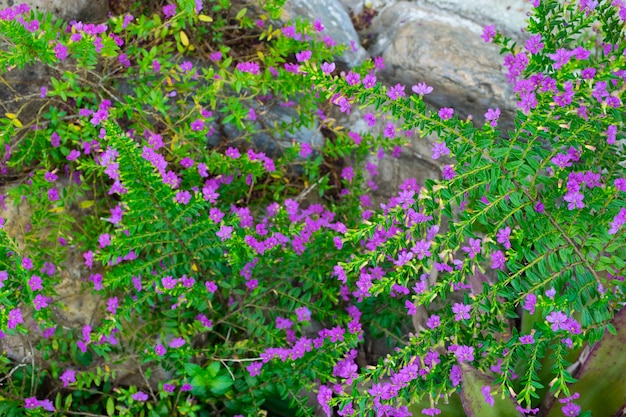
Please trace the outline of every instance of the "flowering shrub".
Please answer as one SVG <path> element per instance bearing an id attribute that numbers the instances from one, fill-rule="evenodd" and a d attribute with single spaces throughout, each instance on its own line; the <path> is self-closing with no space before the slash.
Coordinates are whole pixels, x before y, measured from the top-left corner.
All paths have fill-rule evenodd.
<path id="1" fill-rule="evenodd" d="M 623 168 L 624 25 L 626 5 L 621 2 L 534 2 L 527 43 L 520 47 L 487 26 L 482 39 L 502 45 L 508 78 L 519 98 L 514 132 L 499 132 L 500 109 L 488 109 L 483 127 L 459 119 L 451 107 L 430 111 L 422 99 L 433 90 L 427 84 L 384 86 L 375 80 L 384 63 L 380 58 L 339 74 L 332 57 L 337 51 L 320 22 L 275 27 L 281 3 L 269 1 L 256 15 L 244 8 L 233 10 L 228 2 L 177 1 L 148 16 L 115 16 L 107 24 L 61 23 L 21 5 L 2 11 L 0 25 L 3 38 L 2 71 L 40 62 L 55 74 L 34 99 L 41 108 L 31 120 L 10 112 L 2 120 L 2 175 L 26 176 L 9 194 L 13 201 L 25 201 L 31 209 L 30 223 L 19 239 L 0 228 L 0 337 L 28 346 L 28 355 L 9 354 L 0 361 L 0 409 L 7 415 L 255 415 L 261 407 L 283 413 L 312 414 L 305 394 L 312 391 L 325 415 L 437 415 L 461 402 L 467 415 L 577 414 L 612 415 L 622 409 L 626 397 L 599 402 L 591 389 L 607 385 L 589 376 L 624 364 L 609 355 L 624 335 L 623 292 L 626 177 Z M 422 136 L 437 133 L 431 157 L 454 157 L 437 181 L 406 180 L 396 196 L 378 209 L 369 204 L 375 168 L 363 162 L 369 153 L 398 153 L 408 130 Z M 102 299 L 99 316 L 78 325 L 57 324 L 65 301 L 56 294 L 73 254 L 78 253 L 83 263 L 84 288 Z M 324 112 L 331 106 L 348 115 L 354 106 L 371 108 L 363 117 L 370 127 L 383 122 L 382 135 L 340 130 Z M 384 336 L 396 350 L 377 362 L 363 363 L 364 340 Z M 323 147 L 291 141 L 297 130 L 321 125 L 331 133 Z M 274 110 L 296 108 L 291 117 L 268 126 L 261 116 Z M 280 152 L 259 149 L 261 135 L 269 135 Z M 135 380 L 119 377 L 124 368 L 136 368 Z M 409 334 L 410 315 L 417 325 Z M 237 51 L 242 38 L 251 43 Z"/>

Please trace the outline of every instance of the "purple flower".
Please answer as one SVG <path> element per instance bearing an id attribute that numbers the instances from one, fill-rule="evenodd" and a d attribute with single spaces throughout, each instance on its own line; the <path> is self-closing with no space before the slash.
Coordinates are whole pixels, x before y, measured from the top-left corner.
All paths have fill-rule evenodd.
<path id="1" fill-rule="evenodd" d="M 298 320 L 299 321 L 310 321 L 311 317 L 311 312 L 306 306 L 298 308 L 295 310 Z"/>
<path id="2" fill-rule="evenodd" d="M 262 362 L 254 362 L 249 365 L 246 368 L 248 371 L 251 377 L 254 377 L 260 375 L 261 373 L 262 368 L 263 364 Z"/>
<path id="3" fill-rule="evenodd" d="M 71 369 L 67 369 L 60 377 L 59 379 L 63 382 L 63 387 L 67 387 L 71 384 L 75 382 L 76 382 L 76 371 L 75 371 Z"/>
<path id="4" fill-rule="evenodd" d="M 493 109 L 489 108 L 487 112 L 486 112 L 484 116 L 486 120 L 490 122 L 491 127 L 495 127 L 497 126 L 497 122 L 500 116 L 501 112 L 499 108 Z"/>
<path id="5" fill-rule="evenodd" d="M 568 210 L 573 210 L 577 208 L 584 208 L 585 206 L 584 201 L 583 203 L 584 196 L 583 194 L 577 191 L 570 191 L 564 196 L 564 200 L 569 203 L 568 204 Z"/>
<path id="6" fill-rule="evenodd" d="M 303 50 L 305 51 L 297 52 L 296 54 L 296 58 L 298 62 L 304 62 L 310 59 L 312 55 L 312 51 L 308 50 Z"/>
<path id="7" fill-rule="evenodd" d="M 511 230 L 508 226 L 504 228 L 499 230 L 496 235 L 498 243 L 503 244 L 504 248 L 508 250 L 509 249 L 511 248 L 510 237 Z"/>
<path id="8" fill-rule="evenodd" d="M 450 346 L 448 350 L 453 350 L 455 356 L 459 362 L 472 362 L 474 359 L 474 347 L 466 346 L 462 345 L 460 346 L 456 346 Z"/>
<path id="9" fill-rule="evenodd" d="M 76 150 L 72 150 L 66 158 L 69 161 L 75 161 L 81 155 L 80 151 Z"/>
<path id="10" fill-rule="evenodd" d="M 237 64 L 236 69 L 242 72 L 249 73 L 254 75 L 259 74 L 260 70 L 259 64 L 255 62 L 242 62 Z"/>
<path id="11" fill-rule="evenodd" d="M 450 155 L 450 151 L 447 146 L 445 142 L 437 142 L 433 144 L 432 151 L 433 152 L 432 159 L 436 160 L 437 159 L 443 155 Z"/>
<path id="12" fill-rule="evenodd" d="M 433 329 L 434 329 L 441 325 L 441 323 L 440 316 L 436 315 L 433 315 L 429 317 L 426 324 L 428 328 Z"/>
<path id="13" fill-rule="evenodd" d="M 169 347 L 172 348 L 178 348 L 184 346 L 186 342 L 185 339 L 179 337 L 179 338 L 172 339 L 169 343 Z"/>
<path id="14" fill-rule="evenodd" d="M 555 62 L 553 65 L 554 69 L 560 69 L 564 65 L 568 63 L 574 52 L 568 50 L 564 48 L 560 48 L 553 54 L 549 54 L 549 57 Z"/>
<path id="15" fill-rule="evenodd" d="M 205 124 L 204 120 L 200 119 L 196 119 L 195 121 L 191 122 L 190 126 L 193 131 L 199 131 L 203 129 Z"/>
<path id="16" fill-rule="evenodd" d="M 157 344 L 154 349 L 155 353 L 159 356 L 163 356 L 165 355 L 167 350 L 166 349 L 162 344 Z"/>
<path id="17" fill-rule="evenodd" d="M 569 403 L 562 407 L 562 412 L 565 417 L 578 417 L 580 413 L 581 409 L 581 407 L 573 402 L 569 402 Z"/>
<path id="18" fill-rule="evenodd" d="M 545 320 L 553 325 L 551 327 L 553 331 L 557 331 L 560 329 L 564 329 L 568 318 L 563 312 L 559 311 L 554 311 L 547 316 Z"/>
<path id="19" fill-rule="evenodd" d="M 387 91 L 387 96 L 392 100 L 396 100 L 401 97 L 405 97 L 405 86 L 401 84 L 398 83 Z"/>
<path id="20" fill-rule="evenodd" d="M 68 49 L 65 45 L 59 44 L 57 44 L 54 48 L 54 50 L 56 58 L 62 62 L 67 58 L 68 54 Z"/>
<path id="21" fill-rule="evenodd" d="M 525 47 L 531 54 L 535 54 L 542 50 L 544 46 L 545 45 L 541 42 L 542 38 L 541 34 L 537 34 L 530 37 L 526 42 Z"/>
<path id="22" fill-rule="evenodd" d="M 32 275 L 28 282 L 28 285 L 31 290 L 31 291 L 35 291 L 42 290 L 42 278 L 36 275 Z"/>
<path id="23" fill-rule="evenodd" d="M 188 204 L 191 199 L 192 196 L 190 192 L 185 190 L 186 191 L 178 191 L 176 192 L 175 201 L 179 203 L 184 205 Z"/>
<path id="24" fill-rule="evenodd" d="M 369 127 L 374 126 L 376 123 L 376 119 L 373 113 L 366 113 L 363 118 L 366 122 Z"/>
<path id="25" fill-rule="evenodd" d="M 144 402 L 148 400 L 148 394 L 145 393 L 141 391 L 138 392 L 131 395 L 132 399 L 136 401 Z"/>
<path id="26" fill-rule="evenodd" d="M 487 25 L 483 28 L 483 32 L 481 36 L 485 42 L 485 43 L 489 43 L 495 36 L 496 34 L 494 25 Z"/>
<path id="27" fill-rule="evenodd" d="M 328 63 L 329 62 L 325 62 L 321 64 L 321 69 L 324 74 L 331 74 L 335 69 L 335 64 L 334 62 Z"/>
<path id="28" fill-rule="evenodd" d="M 180 65 L 181 70 L 185 72 L 190 72 L 193 68 L 193 64 L 189 61 L 183 61 Z"/>
<path id="29" fill-rule="evenodd" d="M 168 4 L 163 7 L 163 11 L 164 15 L 166 18 L 170 18 L 173 17 L 176 13 L 176 6 L 173 4 Z"/>
<path id="30" fill-rule="evenodd" d="M 481 388 L 481 392 L 484 398 L 485 402 L 491 406 L 492 408 L 494 405 L 494 398 L 491 394 L 491 387 L 487 385 Z"/>
<path id="31" fill-rule="evenodd" d="M 23 319 L 20 308 L 16 308 L 9 311 L 7 324 L 7 328 L 10 329 L 16 328 L 18 324 L 23 323 Z"/>
<path id="32" fill-rule="evenodd" d="M 448 180 L 449 180 L 453 179 L 456 175 L 456 173 L 451 165 L 445 165 L 443 169 L 442 174 L 443 179 Z"/>
<path id="33" fill-rule="evenodd" d="M 48 299 L 44 296 L 42 294 L 38 294 L 33 300 L 34 309 L 38 311 L 48 306 Z"/>
<path id="34" fill-rule="evenodd" d="M 534 314 L 536 305 L 537 299 L 536 295 L 532 294 L 528 294 L 525 298 L 525 303 L 523 307 L 523 309 L 527 311 L 531 314 Z"/>
<path id="35" fill-rule="evenodd" d="M 491 254 L 492 263 L 491 268 L 495 269 L 499 269 L 501 270 L 505 267 L 506 258 L 502 251 L 499 250 Z"/>
<path id="36" fill-rule="evenodd" d="M 443 120 L 448 120 L 452 118 L 454 113 L 454 110 L 451 108 L 444 107 L 440 109 L 438 113 L 439 117 Z"/>
<path id="37" fill-rule="evenodd" d="M 476 254 L 480 253 L 481 249 L 481 241 L 480 239 L 476 239 L 470 238 L 469 241 L 469 246 L 466 246 L 462 247 L 462 250 L 467 253 L 470 259 L 474 258 Z"/>
<path id="38" fill-rule="evenodd" d="M 358 72 L 350 71 L 349 71 L 347 76 L 346 74 L 346 82 L 350 85 L 356 85 L 361 82 L 361 76 Z"/>
<path id="39" fill-rule="evenodd" d="M 455 321 L 460 321 L 466 319 L 470 319 L 470 313 L 471 307 L 472 306 L 459 303 L 455 303 L 452 308 L 452 312 L 455 313 Z"/>
<path id="40" fill-rule="evenodd" d="M 375 87 L 376 83 L 376 76 L 370 73 L 371 74 L 366 75 L 363 80 L 363 86 L 367 89 L 369 89 Z"/>
<path id="41" fill-rule="evenodd" d="M 412 91 L 417 94 L 421 95 L 421 96 L 429 94 L 433 91 L 433 87 L 429 86 L 425 83 L 421 82 L 416 85 L 412 85 Z"/>
<path id="42" fill-rule="evenodd" d="M 106 311 L 114 315 L 116 314 L 116 311 L 119 306 L 118 298 L 116 297 L 112 297 L 107 300 L 107 304 Z"/>
<path id="43" fill-rule="evenodd" d="M 36 408 L 40 406 L 39 402 L 36 397 L 27 397 L 29 398 L 25 398 L 24 403 L 25 403 L 24 408 L 28 409 L 32 409 Z"/>
<path id="44" fill-rule="evenodd" d="M 305 158 L 305 159 L 312 154 L 312 149 L 309 143 L 302 143 L 300 149 L 299 155 L 303 158 Z"/>
<path id="45" fill-rule="evenodd" d="M 383 132 L 383 136 L 387 138 L 391 139 L 395 136 L 395 132 L 396 133 L 394 124 L 392 122 L 388 122 Z"/>

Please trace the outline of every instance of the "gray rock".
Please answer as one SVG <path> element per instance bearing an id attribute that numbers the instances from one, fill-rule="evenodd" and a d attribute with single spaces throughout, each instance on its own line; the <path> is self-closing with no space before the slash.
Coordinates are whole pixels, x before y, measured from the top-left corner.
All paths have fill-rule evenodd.
<path id="1" fill-rule="evenodd" d="M 472 115 L 479 123 L 483 123 L 483 116 L 487 109 L 497 107 L 502 110 L 501 124 L 505 128 L 509 127 L 514 113 L 514 96 L 511 88 L 506 79 L 498 46 L 491 43 L 485 43 L 481 37 L 482 27 L 474 22 L 436 9 L 417 6 L 412 3 L 402 1 L 389 8 L 376 18 L 370 31 L 376 33 L 378 37 L 371 47 L 370 52 L 373 56 L 380 55 L 384 57 L 386 67 L 380 75 L 391 84 L 400 83 L 407 84 L 407 93 L 410 93 L 410 86 L 424 81 L 433 87 L 435 91 L 426 97 L 426 101 L 436 108 L 445 107 L 453 107 L 457 115 L 462 118 Z"/>
<path id="2" fill-rule="evenodd" d="M 331 37 L 339 44 L 345 45 L 346 49 L 342 57 L 338 57 L 337 61 L 351 68 L 361 64 L 368 56 L 366 51 L 360 44 L 359 38 L 348 14 L 342 5 L 336 0 L 319 0 L 315 1 L 305 0 L 291 0 L 286 3 L 283 16 L 282 18 L 283 22 L 289 21 L 298 16 L 305 18 L 312 22 L 319 18 L 325 28 L 323 34 Z M 352 49 L 351 43 L 354 43 L 356 50 Z"/>
<path id="3" fill-rule="evenodd" d="M 74 20 L 86 22 L 98 22 L 106 20 L 109 10 L 108 0 L 0 0 L 0 9 L 3 9 L 24 3 L 30 6 L 31 9 L 53 13 L 56 17 L 64 19 L 66 21 Z"/>

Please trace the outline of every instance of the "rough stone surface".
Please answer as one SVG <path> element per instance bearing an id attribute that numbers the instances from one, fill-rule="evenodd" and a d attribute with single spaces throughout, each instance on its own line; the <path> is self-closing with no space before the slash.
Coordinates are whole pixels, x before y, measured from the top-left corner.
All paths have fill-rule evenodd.
<path id="1" fill-rule="evenodd" d="M 288 21 L 298 16 L 306 18 L 312 22 L 319 18 L 325 28 L 323 34 L 332 37 L 339 44 L 345 45 L 346 49 L 342 57 L 338 57 L 338 61 L 351 68 L 360 64 L 367 58 L 367 52 L 360 44 L 358 35 L 355 30 L 348 14 L 341 4 L 335 0 L 319 0 L 315 1 L 305 0 L 293 0 L 286 3 L 283 17 L 283 21 Z M 356 50 L 352 49 L 351 44 L 354 43 Z"/>
<path id="2" fill-rule="evenodd" d="M 56 16 L 67 21 L 74 20 L 86 22 L 96 22 L 106 20 L 109 11 L 108 0 L 0 0 L 0 9 L 2 9 L 24 3 L 28 5 L 33 9 L 45 12 L 51 12 Z"/>
<path id="3" fill-rule="evenodd" d="M 400 83 L 407 84 L 407 93 L 410 93 L 410 86 L 419 82 L 425 82 L 433 87 L 434 91 L 425 98 L 428 103 L 437 108 L 444 107 L 453 107 L 459 117 L 473 116 L 478 123 L 482 123 L 484 114 L 488 108 L 499 108 L 503 111 L 502 126 L 512 119 L 514 98 L 512 90 L 505 77 L 499 50 L 496 45 L 484 42 L 480 36 L 483 28 L 476 23 L 436 9 L 421 7 L 409 2 L 399 2 L 378 16 L 369 30 L 378 36 L 369 51 L 372 56 L 380 55 L 385 58 L 386 69 L 380 74 L 391 84 Z"/>

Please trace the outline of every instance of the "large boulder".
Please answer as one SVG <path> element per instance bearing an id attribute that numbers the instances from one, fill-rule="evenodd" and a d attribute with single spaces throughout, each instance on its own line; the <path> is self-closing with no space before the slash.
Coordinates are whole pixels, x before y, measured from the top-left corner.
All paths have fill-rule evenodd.
<path id="1" fill-rule="evenodd" d="M 510 127 L 515 108 L 513 91 L 506 78 L 498 46 L 481 39 L 482 26 L 468 19 L 437 9 L 401 1 L 386 10 L 375 19 L 369 31 L 377 35 L 368 52 L 373 56 L 384 56 L 386 68 L 380 74 L 387 82 L 408 84 L 407 94 L 410 90 L 410 86 L 419 82 L 425 82 L 433 87 L 434 91 L 426 97 L 426 101 L 434 107 L 453 107 L 459 117 L 473 116 L 478 123 L 482 123 L 484 114 L 488 108 L 500 108 L 503 115 L 501 119 L 505 128 Z"/>

